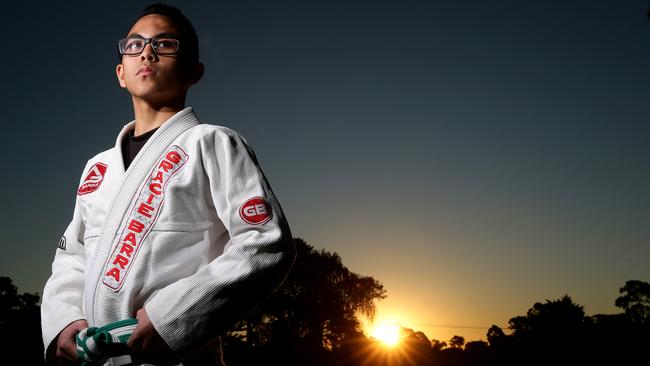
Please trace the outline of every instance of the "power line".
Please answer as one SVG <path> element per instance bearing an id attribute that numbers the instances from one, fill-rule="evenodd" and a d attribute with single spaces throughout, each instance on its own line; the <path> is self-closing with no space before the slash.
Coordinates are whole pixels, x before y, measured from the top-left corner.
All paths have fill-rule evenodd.
<path id="1" fill-rule="evenodd" d="M 423 327 L 440 328 L 463 329 L 474 329 L 487 330 L 491 328 L 486 326 L 466 325 L 441 324 L 429 323 L 409 323 L 416 327 Z M 399 326 L 403 326 L 400 322 L 396 322 Z M 503 329 L 508 327 L 498 326 Z"/>
<path id="2" fill-rule="evenodd" d="M 418 323 L 420 324 L 413 324 L 422 327 L 428 327 L 443 328 L 464 329 L 482 329 L 486 330 L 492 328 L 490 327 L 481 326 L 459 325 L 439 324 L 423 323 L 425 324 Z"/>

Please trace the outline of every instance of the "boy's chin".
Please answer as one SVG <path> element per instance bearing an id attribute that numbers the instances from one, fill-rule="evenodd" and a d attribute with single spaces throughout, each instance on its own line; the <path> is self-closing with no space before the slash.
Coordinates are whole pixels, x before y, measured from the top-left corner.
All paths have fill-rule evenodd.
<path id="1" fill-rule="evenodd" d="M 139 99 L 150 100 L 171 99 L 175 99 L 169 92 L 170 89 L 174 89 L 173 85 L 165 85 L 165 89 L 155 83 L 151 83 L 140 83 L 131 88 L 127 88 L 130 94 L 134 97 Z M 175 88 L 175 89 L 179 90 L 183 88 L 180 86 Z"/>
<path id="2" fill-rule="evenodd" d="M 165 96 L 158 93 L 131 93 L 132 97 L 135 101 L 141 102 L 151 106 L 155 108 L 156 107 L 171 106 L 176 104 L 175 100 L 183 99 L 179 96 L 175 98 L 170 98 L 169 96 Z"/>

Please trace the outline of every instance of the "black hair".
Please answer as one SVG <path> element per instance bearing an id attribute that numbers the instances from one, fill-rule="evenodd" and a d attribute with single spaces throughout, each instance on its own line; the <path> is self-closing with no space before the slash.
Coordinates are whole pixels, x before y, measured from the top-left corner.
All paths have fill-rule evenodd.
<path id="1" fill-rule="evenodd" d="M 176 26 L 180 34 L 180 45 L 179 52 L 180 58 L 186 69 L 190 69 L 194 65 L 199 62 L 199 51 L 198 38 L 195 30 L 189 19 L 183 14 L 179 8 L 159 2 L 149 5 L 143 9 L 139 16 L 134 23 L 144 16 L 152 14 L 158 14 L 169 18 L 174 26 Z M 119 62 L 122 63 L 122 54 L 117 49 Z"/>

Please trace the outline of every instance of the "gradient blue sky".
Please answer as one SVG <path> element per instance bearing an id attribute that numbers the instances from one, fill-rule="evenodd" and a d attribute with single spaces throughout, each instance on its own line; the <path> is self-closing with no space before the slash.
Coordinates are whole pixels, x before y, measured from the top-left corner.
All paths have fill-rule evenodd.
<path id="1" fill-rule="evenodd" d="M 190 91 L 188 102 L 204 122 L 228 126 L 247 137 L 285 211 L 294 235 L 316 247 L 338 252 L 350 270 L 381 280 L 389 296 L 378 304 L 378 320 L 392 320 L 443 341 L 458 333 L 469 340 L 483 338 L 490 324 L 506 326 L 509 318 L 525 313 L 534 302 L 569 295 L 590 314 L 618 312 L 613 303 L 626 279 L 650 280 L 650 102 L 650 22 L 645 17 L 647 1 L 200 1 L 174 2 L 191 18 L 200 37 L 201 59 L 207 70 L 202 82 Z M 78 180 L 87 158 L 112 146 L 121 127 L 134 118 L 129 94 L 117 84 L 115 45 L 148 2 L 134 1 L 103 5 L 79 1 L 14 2 L 4 11 L 2 71 L 2 190 L 0 275 L 11 276 L 21 292 L 42 292 L 57 243 L 71 217 Z"/>

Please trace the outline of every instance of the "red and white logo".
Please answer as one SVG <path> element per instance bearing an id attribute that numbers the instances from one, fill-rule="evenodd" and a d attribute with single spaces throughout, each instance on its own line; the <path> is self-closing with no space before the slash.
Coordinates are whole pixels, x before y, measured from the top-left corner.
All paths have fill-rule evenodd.
<path id="1" fill-rule="evenodd" d="M 101 184 L 104 178 L 107 169 L 107 165 L 101 162 L 95 164 L 91 167 L 89 172 L 81 185 L 78 189 L 78 195 L 84 195 L 93 192 L 97 190 Z"/>
<path id="2" fill-rule="evenodd" d="M 239 212 L 242 219 L 246 222 L 250 224 L 257 225 L 263 224 L 270 220 L 272 216 L 272 211 L 270 206 L 263 198 L 259 197 L 255 197 L 246 201 L 240 208 Z"/>

